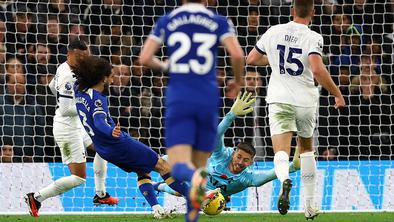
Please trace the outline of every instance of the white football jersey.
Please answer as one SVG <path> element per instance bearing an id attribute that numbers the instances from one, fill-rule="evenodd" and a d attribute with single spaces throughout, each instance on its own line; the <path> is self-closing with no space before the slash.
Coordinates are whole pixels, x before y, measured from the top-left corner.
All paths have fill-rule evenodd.
<path id="1" fill-rule="evenodd" d="M 75 103 L 74 93 L 73 86 L 76 80 L 73 76 L 74 75 L 70 67 L 67 62 L 63 62 L 58 68 L 54 80 L 53 80 L 57 95 L 57 107 L 54 118 L 54 122 L 65 124 L 72 127 L 77 128 L 82 128 L 82 124 L 80 122 Z"/>
<path id="2" fill-rule="evenodd" d="M 292 21 L 291 22 L 274 26 L 268 29 L 262 36 L 256 44 L 256 50 L 263 54 L 267 54 L 272 72 L 268 86 L 267 99 L 267 103 L 283 103 L 303 107 L 308 107 L 317 106 L 319 97 L 318 89 L 315 85 L 308 58 L 309 55 L 314 53 L 322 56 L 323 43 L 323 39 L 321 35 L 309 29 L 307 25 L 296 23 Z"/>

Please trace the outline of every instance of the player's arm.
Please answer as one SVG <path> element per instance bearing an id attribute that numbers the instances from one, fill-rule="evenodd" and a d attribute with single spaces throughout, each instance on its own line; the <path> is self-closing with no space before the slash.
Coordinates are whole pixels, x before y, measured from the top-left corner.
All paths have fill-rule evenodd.
<path id="1" fill-rule="evenodd" d="M 222 40 L 222 43 L 230 55 L 230 58 L 233 72 L 235 81 L 238 86 L 242 86 L 242 81 L 244 70 L 245 63 L 244 54 L 243 50 L 241 48 L 237 38 L 235 36 L 231 35 Z"/>
<path id="2" fill-rule="evenodd" d="M 48 87 L 50 91 L 53 95 L 56 95 L 57 90 L 56 92 L 55 81 L 56 76 L 54 79 L 53 77 L 51 81 L 48 85 Z"/>
<path id="3" fill-rule="evenodd" d="M 271 169 L 271 170 L 264 172 L 250 172 L 249 178 L 250 176 L 250 182 L 249 187 L 259 187 L 267 183 L 276 179 L 277 179 L 277 177 L 274 169 Z M 292 162 L 289 167 L 289 172 L 292 173 L 293 173 L 299 170 L 299 168 L 297 168 L 294 166 L 294 162 Z"/>
<path id="4" fill-rule="evenodd" d="M 74 99 L 74 92 L 72 88 L 72 84 L 73 80 L 72 77 L 70 78 L 63 78 L 58 81 L 62 83 L 59 86 L 59 90 L 57 93 L 58 105 L 58 109 L 61 115 L 64 116 L 77 116 L 77 111 Z"/>
<path id="5" fill-rule="evenodd" d="M 98 131 L 99 131 L 103 134 L 108 135 L 106 136 L 112 137 L 110 136 L 117 138 L 119 137 L 121 133 L 119 121 L 115 127 L 111 126 L 107 121 L 107 116 L 105 112 L 103 111 L 95 111 L 93 114 L 94 125 Z"/>
<path id="6" fill-rule="evenodd" d="M 237 98 L 230 111 L 225 116 L 218 126 L 217 140 L 218 142 L 216 147 L 214 151 L 214 155 L 218 155 L 222 153 L 224 148 L 224 135 L 226 131 L 231 125 L 231 123 L 235 120 L 237 116 L 242 116 L 247 114 L 251 112 L 253 112 L 253 107 L 251 107 L 253 103 L 254 103 L 256 99 L 255 98 L 251 98 L 252 93 L 248 92 L 244 92 L 241 97 L 241 93 L 238 94 Z"/>
<path id="7" fill-rule="evenodd" d="M 267 37 L 269 34 L 270 29 L 265 33 L 264 33 L 250 53 L 248 54 L 246 62 L 248 65 L 263 66 L 269 65 L 268 56 L 267 58 L 266 52 L 266 48 L 265 44 L 267 44 Z"/>
<path id="8" fill-rule="evenodd" d="M 333 95 L 335 96 L 335 108 L 341 108 L 345 106 L 345 101 L 340 90 L 339 89 L 335 84 L 325 66 L 322 60 L 322 59 L 321 55 L 312 53 L 314 54 L 310 54 L 308 58 L 311 65 L 311 70 L 314 76 L 314 77 L 320 85 Z"/>
<path id="9" fill-rule="evenodd" d="M 252 49 L 252 51 L 248 54 L 246 62 L 248 65 L 263 66 L 269 65 L 269 63 L 268 58 L 266 54 L 260 50 L 260 52 L 256 47 Z"/>
<path id="10" fill-rule="evenodd" d="M 163 43 L 164 38 L 163 37 L 164 29 L 165 25 L 166 17 L 161 17 L 157 22 L 152 30 L 143 47 L 140 53 L 139 58 L 139 63 L 142 65 L 146 66 L 151 69 L 156 70 L 163 72 L 167 72 L 169 67 L 169 66 L 168 62 L 164 62 L 155 57 L 155 55 L 158 50 Z"/>
<path id="11" fill-rule="evenodd" d="M 164 62 L 155 57 L 155 54 L 161 45 L 159 41 L 154 36 L 153 38 L 151 34 L 148 38 L 144 45 L 142 50 L 139 56 L 139 63 L 153 70 L 157 70 L 163 72 L 167 72 L 169 67 L 168 62 Z"/>

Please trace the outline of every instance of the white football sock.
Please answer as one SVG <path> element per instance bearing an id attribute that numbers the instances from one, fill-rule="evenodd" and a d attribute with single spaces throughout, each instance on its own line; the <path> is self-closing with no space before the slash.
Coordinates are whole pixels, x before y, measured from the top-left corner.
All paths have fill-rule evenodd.
<path id="1" fill-rule="evenodd" d="M 307 153 L 300 154 L 301 166 L 301 179 L 304 191 L 305 207 L 315 207 L 314 202 L 314 196 L 316 180 L 316 162 L 314 154 L 314 152 L 305 152 Z"/>
<path id="2" fill-rule="evenodd" d="M 51 197 L 53 197 L 61 194 L 67 191 L 84 183 L 85 183 L 86 180 L 82 178 L 75 175 L 70 175 L 72 176 L 63 177 L 55 181 L 51 184 L 37 192 L 34 193 L 34 197 L 37 201 L 41 202 Z"/>
<path id="3" fill-rule="evenodd" d="M 104 198 L 106 194 L 105 179 L 106 181 L 107 171 L 107 161 L 103 159 L 96 153 L 93 164 L 94 171 L 95 191 L 98 196 L 102 198 L 103 196 Z"/>
<path id="4" fill-rule="evenodd" d="M 274 167 L 275 173 L 279 180 L 280 180 L 282 184 L 284 180 L 289 179 L 289 155 L 284 151 L 280 151 L 276 153 L 274 157 Z"/>

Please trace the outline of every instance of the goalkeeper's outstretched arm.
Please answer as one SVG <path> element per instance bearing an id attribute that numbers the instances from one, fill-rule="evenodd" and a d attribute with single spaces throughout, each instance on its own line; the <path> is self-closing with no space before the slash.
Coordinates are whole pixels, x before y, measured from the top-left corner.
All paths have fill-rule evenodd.
<path id="1" fill-rule="evenodd" d="M 251 187 L 259 187 L 273 180 L 277 179 L 276 173 L 275 173 L 274 169 L 272 169 L 267 172 L 251 172 L 250 175 L 250 181 L 251 181 L 249 185 Z M 295 152 L 293 160 L 289 167 L 289 172 L 292 173 L 296 172 L 296 171 L 300 170 L 300 163 L 299 152 L 299 148 L 297 147 Z"/>
<path id="2" fill-rule="evenodd" d="M 251 112 L 253 112 L 253 107 L 251 107 L 254 102 L 255 102 L 255 98 L 251 99 L 251 97 L 252 93 L 248 92 L 244 92 L 241 98 L 241 93 L 238 94 L 237 98 L 230 111 L 225 116 L 218 126 L 217 139 L 217 144 L 214 151 L 213 150 L 213 155 L 219 156 L 223 151 L 225 149 L 224 144 L 224 135 L 227 130 L 231 125 L 231 123 L 235 120 L 237 116 L 242 116 L 247 114 Z"/>

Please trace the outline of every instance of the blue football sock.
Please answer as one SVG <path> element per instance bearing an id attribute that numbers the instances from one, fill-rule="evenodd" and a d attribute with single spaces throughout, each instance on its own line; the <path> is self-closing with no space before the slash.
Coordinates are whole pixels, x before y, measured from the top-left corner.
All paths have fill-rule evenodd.
<path id="1" fill-rule="evenodd" d="M 183 181 L 190 182 L 191 182 L 195 169 L 190 168 L 186 163 L 176 163 L 172 168 L 171 175 L 172 173 L 172 176 L 175 180 L 183 182 Z"/>
<path id="2" fill-rule="evenodd" d="M 150 177 L 149 179 L 145 177 L 145 178 L 140 179 L 139 177 L 138 180 L 138 186 L 140 191 L 151 207 L 158 204 L 158 201 L 155 194 L 154 188 L 151 182 Z"/>
<path id="3" fill-rule="evenodd" d="M 189 186 L 185 183 L 187 182 L 183 182 L 175 180 L 173 179 L 175 178 L 171 177 L 170 173 L 166 173 L 168 174 L 162 175 L 162 177 L 168 186 L 174 190 L 179 193 L 183 196 L 187 196 L 189 192 Z"/>

